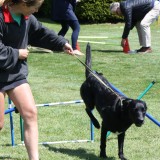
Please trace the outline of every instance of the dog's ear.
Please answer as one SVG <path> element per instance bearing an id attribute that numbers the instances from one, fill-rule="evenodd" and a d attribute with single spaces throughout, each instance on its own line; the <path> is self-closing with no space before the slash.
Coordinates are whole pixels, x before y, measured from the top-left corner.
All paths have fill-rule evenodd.
<path id="1" fill-rule="evenodd" d="M 123 106 L 128 106 L 132 101 L 132 99 L 127 99 L 129 98 L 125 99 L 122 101 Z"/>
<path id="2" fill-rule="evenodd" d="M 147 109 L 147 105 L 145 101 L 141 101 L 141 102 L 143 105 L 145 109 L 146 111 Z"/>

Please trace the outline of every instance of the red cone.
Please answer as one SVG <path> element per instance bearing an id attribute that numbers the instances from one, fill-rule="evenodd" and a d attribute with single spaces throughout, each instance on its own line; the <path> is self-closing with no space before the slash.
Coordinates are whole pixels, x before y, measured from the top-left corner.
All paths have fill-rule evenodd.
<path id="1" fill-rule="evenodd" d="M 126 38 L 126 42 L 123 48 L 123 52 L 125 53 L 128 53 L 130 50 L 128 39 L 129 38 Z"/>

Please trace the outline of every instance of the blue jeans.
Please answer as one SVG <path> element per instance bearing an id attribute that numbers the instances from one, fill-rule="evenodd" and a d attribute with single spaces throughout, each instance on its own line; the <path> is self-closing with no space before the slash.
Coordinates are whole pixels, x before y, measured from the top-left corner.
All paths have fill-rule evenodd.
<path id="1" fill-rule="evenodd" d="M 70 26 L 72 30 L 72 33 L 71 38 L 73 51 L 74 50 L 76 49 L 76 45 L 78 38 L 80 30 L 80 25 L 78 21 L 79 20 L 73 20 L 75 21 L 71 20 L 66 21 L 68 20 L 63 20 L 58 22 L 60 23 L 62 27 L 58 34 L 59 35 L 60 35 L 64 37 L 69 29 Z"/>

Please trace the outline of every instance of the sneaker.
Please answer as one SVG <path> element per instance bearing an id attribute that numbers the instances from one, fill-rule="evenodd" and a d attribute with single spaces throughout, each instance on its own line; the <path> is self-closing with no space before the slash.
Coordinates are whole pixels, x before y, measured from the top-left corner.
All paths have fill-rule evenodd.
<path id="1" fill-rule="evenodd" d="M 138 52 L 136 53 L 151 53 L 152 51 L 151 47 L 142 47 L 136 51 Z"/>
<path id="2" fill-rule="evenodd" d="M 73 50 L 73 54 L 80 56 L 83 56 L 85 54 L 83 53 L 78 50 Z"/>

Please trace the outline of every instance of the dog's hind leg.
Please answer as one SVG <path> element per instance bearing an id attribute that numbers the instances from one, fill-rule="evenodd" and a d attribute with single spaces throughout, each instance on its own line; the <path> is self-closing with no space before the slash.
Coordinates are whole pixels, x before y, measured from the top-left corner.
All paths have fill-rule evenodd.
<path id="1" fill-rule="evenodd" d="M 124 132 L 119 135 L 118 136 L 118 154 L 120 159 L 123 160 L 128 160 L 124 157 L 123 148 L 124 144 L 125 132 Z"/>
<path id="2" fill-rule="evenodd" d="M 94 116 L 92 112 L 89 108 L 87 108 L 85 109 L 92 122 L 94 126 L 98 129 L 100 128 L 100 125 L 98 121 Z"/>
<path id="3" fill-rule="evenodd" d="M 107 158 L 106 151 L 106 137 L 107 131 L 104 125 L 103 126 L 103 121 L 102 124 L 101 131 L 101 135 L 100 148 L 100 157 L 105 158 Z"/>

